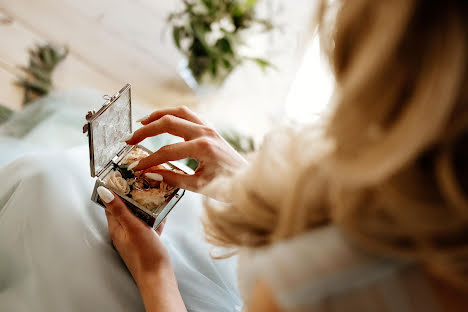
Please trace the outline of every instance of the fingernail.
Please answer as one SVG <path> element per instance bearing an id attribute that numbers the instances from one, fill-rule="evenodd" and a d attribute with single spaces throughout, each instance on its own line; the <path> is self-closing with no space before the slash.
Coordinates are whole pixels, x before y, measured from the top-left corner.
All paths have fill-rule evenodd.
<path id="1" fill-rule="evenodd" d="M 99 186 L 97 189 L 97 193 L 98 193 L 100 198 L 106 203 L 108 203 L 112 201 L 115 197 L 114 197 L 113 193 L 106 188 L 102 186 Z"/>
<path id="2" fill-rule="evenodd" d="M 142 117 L 139 119 L 135 121 L 138 123 L 139 123 L 149 118 L 150 116 L 151 115 L 146 115 Z"/>
<path id="3" fill-rule="evenodd" d="M 149 172 L 151 173 L 146 173 L 145 176 L 153 180 L 158 181 L 163 181 L 163 176 L 161 174 L 155 173 L 153 173 Z"/>
<path id="4" fill-rule="evenodd" d="M 130 134 L 122 139 L 121 140 L 120 142 L 125 142 L 129 140 L 133 137 L 133 133 Z"/>
<path id="5" fill-rule="evenodd" d="M 128 166 L 128 170 L 133 170 L 133 167 L 134 169 L 137 165 L 138 167 L 139 161 L 136 161 L 132 163 Z"/>

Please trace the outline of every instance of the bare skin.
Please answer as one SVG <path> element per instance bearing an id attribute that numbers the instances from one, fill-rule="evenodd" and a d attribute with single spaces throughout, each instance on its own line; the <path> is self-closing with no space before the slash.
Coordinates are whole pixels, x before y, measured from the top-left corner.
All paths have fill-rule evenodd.
<path id="1" fill-rule="evenodd" d="M 163 147 L 151 155 L 141 160 L 134 170 L 143 170 L 163 163 L 169 161 L 187 158 L 194 158 L 199 162 L 199 166 L 193 175 L 178 173 L 167 170 L 153 170 L 153 172 L 161 174 L 166 182 L 172 185 L 196 192 L 210 181 L 220 172 L 234 170 L 247 164 L 246 160 L 239 154 L 212 128 L 207 125 L 195 114 L 185 107 L 181 107 L 155 111 L 146 119 L 142 121 L 143 127 L 135 131 L 131 139 L 127 141 L 128 144 L 133 145 L 137 144 L 149 137 L 164 133 L 168 133 L 183 138 L 184 142 L 172 144 Z"/>

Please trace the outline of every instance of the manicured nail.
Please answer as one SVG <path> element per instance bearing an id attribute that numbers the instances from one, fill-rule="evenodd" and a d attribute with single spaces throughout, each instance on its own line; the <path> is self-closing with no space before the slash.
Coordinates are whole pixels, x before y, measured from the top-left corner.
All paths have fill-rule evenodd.
<path id="1" fill-rule="evenodd" d="M 149 172 L 151 173 L 146 173 L 145 176 L 153 180 L 158 181 L 163 181 L 163 176 L 161 174 L 155 173 L 153 173 Z"/>
<path id="2" fill-rule="evenodd" d="M 139 123 L 149 118 L 150 116 L 151 115 L 146 115 L 137 120 L 135 121 Z"/>
<path id="3" fill-rule="evenodd" d="M 128 166 L 128 170 L 133 170 L 133 167 L 134 169 L 137 165 L 138 167 L 139 161 L 136 161 L 132 163 Z"/>
<path id="4" fill-rule="evenodd" d="M 112 201 L 115 197 L 114 197 L 113 193 L 103 186 L 99 186 L 97 189 L 97 193 L 98 193 L 100 198 L 106 203 L 108 203 Z"/>
<path id="5" fill-rule="evenodd" d="M 133 133 L 130 134 L 122 139 L 121 140 L 120 142 L 125 142 L 129 140 L 133 137 Z"/>

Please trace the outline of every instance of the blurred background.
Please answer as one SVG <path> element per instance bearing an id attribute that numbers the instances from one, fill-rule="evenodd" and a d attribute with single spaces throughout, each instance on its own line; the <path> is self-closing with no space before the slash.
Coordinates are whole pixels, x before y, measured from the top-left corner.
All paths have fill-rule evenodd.
<path id="1" fill-rule="evenodd" d="M 135 120 L 145 113 L 163 107 L 185 105 L 202 114 L 219 128 L 226 129 L 258 141 L 268 130 L 286 119 L 302 122 L 314 120 L 326 106 L 332 90 L 332 80 L 312 32 L 317 3 L 310 0 L 261 0 L 257 1 L 205 0 L 168 1 L 152 0 L 0 0 L 0 100 L 1 114 L 0 135 L 3 141 L 25 149 L 62 148 L 88 142 L 81 130 L 87 110 L 103 105 L 102 95 L 114 93 L 127 83 L 131 83 Z"/>

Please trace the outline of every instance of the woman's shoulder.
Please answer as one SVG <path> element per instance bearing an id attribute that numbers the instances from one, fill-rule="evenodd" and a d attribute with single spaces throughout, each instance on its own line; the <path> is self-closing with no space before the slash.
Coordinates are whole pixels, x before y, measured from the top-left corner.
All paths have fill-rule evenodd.
<path id="1" fill-rule="evenodd" d="M 414 296 L 430 296 L 431 290 L 423 273 L 412 263 L 373 255 L 362 250 L 347 240 L 340 230 L 333 226 L 326 226 L 265 248 L 252 250 L 242 250 L 240 254 L 239 275 L 240 290 L 245 294 L 251 293 L 251 286 L 258 280 L 264 280 L 271 288 L 277 300 L 284 306 L 292 309 L 298 306 L 318 307 L 324 304 L 340 307 L 344 305 L 345 309 L 336 309 L 331 311 L 346 311 L 351 301 L 354 308 L 361 308 L 361 311 L 374 311 L 373 307 L 377 307 L 382 304 L 390 308 L 382 311 L 401 311 L 402 307 L 410 305 Z M 426 311 L 437 311 L 432 308 Z M 431 302 L 430 297 L 426 302 Z"/>

